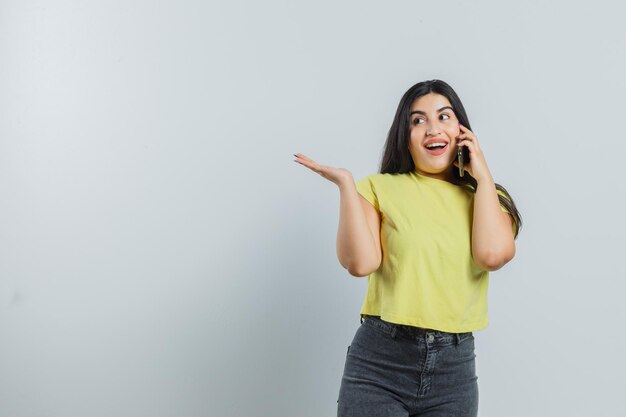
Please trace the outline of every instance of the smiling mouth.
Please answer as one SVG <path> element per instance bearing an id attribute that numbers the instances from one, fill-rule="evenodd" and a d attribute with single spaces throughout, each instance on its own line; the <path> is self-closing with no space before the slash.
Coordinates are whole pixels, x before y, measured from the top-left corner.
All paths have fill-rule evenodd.
<path id="1" fill-rule="evenodd" d="M 449 144 L 446 144 L 446 145 L 442 147 L 426 148 L 425 148 L 427 152 L 428 153 L 436 156 L 444 154 L 448 148 Z"/>

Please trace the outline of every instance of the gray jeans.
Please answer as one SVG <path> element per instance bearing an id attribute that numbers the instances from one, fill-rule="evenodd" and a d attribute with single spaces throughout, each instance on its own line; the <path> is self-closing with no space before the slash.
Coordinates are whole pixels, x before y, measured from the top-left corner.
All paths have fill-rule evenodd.
<path id="1" fill-rule="evenodd" d="M 477 417 L 479 394 L 475 365 L 474 336 L 472 332 L 462 333 L 452 333 L 384 322 L 378 317 L 366 316 L 358 329 L 348 350 L 338 398 L 338 417 L 390 417 L 411 416 L 446 417 L 456 416 Z"/>

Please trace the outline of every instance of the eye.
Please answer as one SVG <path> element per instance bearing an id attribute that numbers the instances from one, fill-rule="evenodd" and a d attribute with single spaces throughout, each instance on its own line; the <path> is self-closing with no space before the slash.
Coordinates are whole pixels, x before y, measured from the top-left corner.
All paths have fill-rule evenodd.
<path id="1" fill-rule="evenodd" d="M 451 118 L 448 114 L 445 113 L 440 116 L 443 116 L 441 117 L 446 116 L 446 119 L 443 120 L 447 120 Z"/>
<path id="2" fill-rule="evenodd" d="M 419 124 L 419 122 L 417 121 L 421 120 L 425 120 L 423 119 L 424 118 L 418 117 L 413 120 L 413 124 Z"/>

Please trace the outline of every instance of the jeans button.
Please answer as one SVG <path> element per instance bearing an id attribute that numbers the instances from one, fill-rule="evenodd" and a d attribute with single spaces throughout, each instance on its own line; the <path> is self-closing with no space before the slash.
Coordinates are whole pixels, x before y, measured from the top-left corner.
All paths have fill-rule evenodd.
<path id="1" fill-rule="evenodd" d="M 430 334 L 428 334 L 427 339 L 428 342 L 431 343 L 434 341 L 434 335 Z"/>

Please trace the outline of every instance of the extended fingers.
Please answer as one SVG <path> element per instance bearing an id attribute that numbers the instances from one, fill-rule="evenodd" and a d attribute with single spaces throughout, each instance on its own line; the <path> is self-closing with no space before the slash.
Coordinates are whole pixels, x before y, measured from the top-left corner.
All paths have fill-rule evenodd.
<path id="1" fill-rule="evenodd" d="M 294 161 L 302 163 L 305 162 L 312 163 L 316 163 L 312 159 L 300 153 L 295 154 L 294 155 L 297 159 Z"/>
<path id="2" fill-rule="evenodd" d="M 319 172 L 321 168 L 321 165 L 313 160 L 300 153 L 294 154 L 294 155 L 298 159 L 294 160 L 294 161 L 299 163 L 311 169 L 316 172 Z"/>

